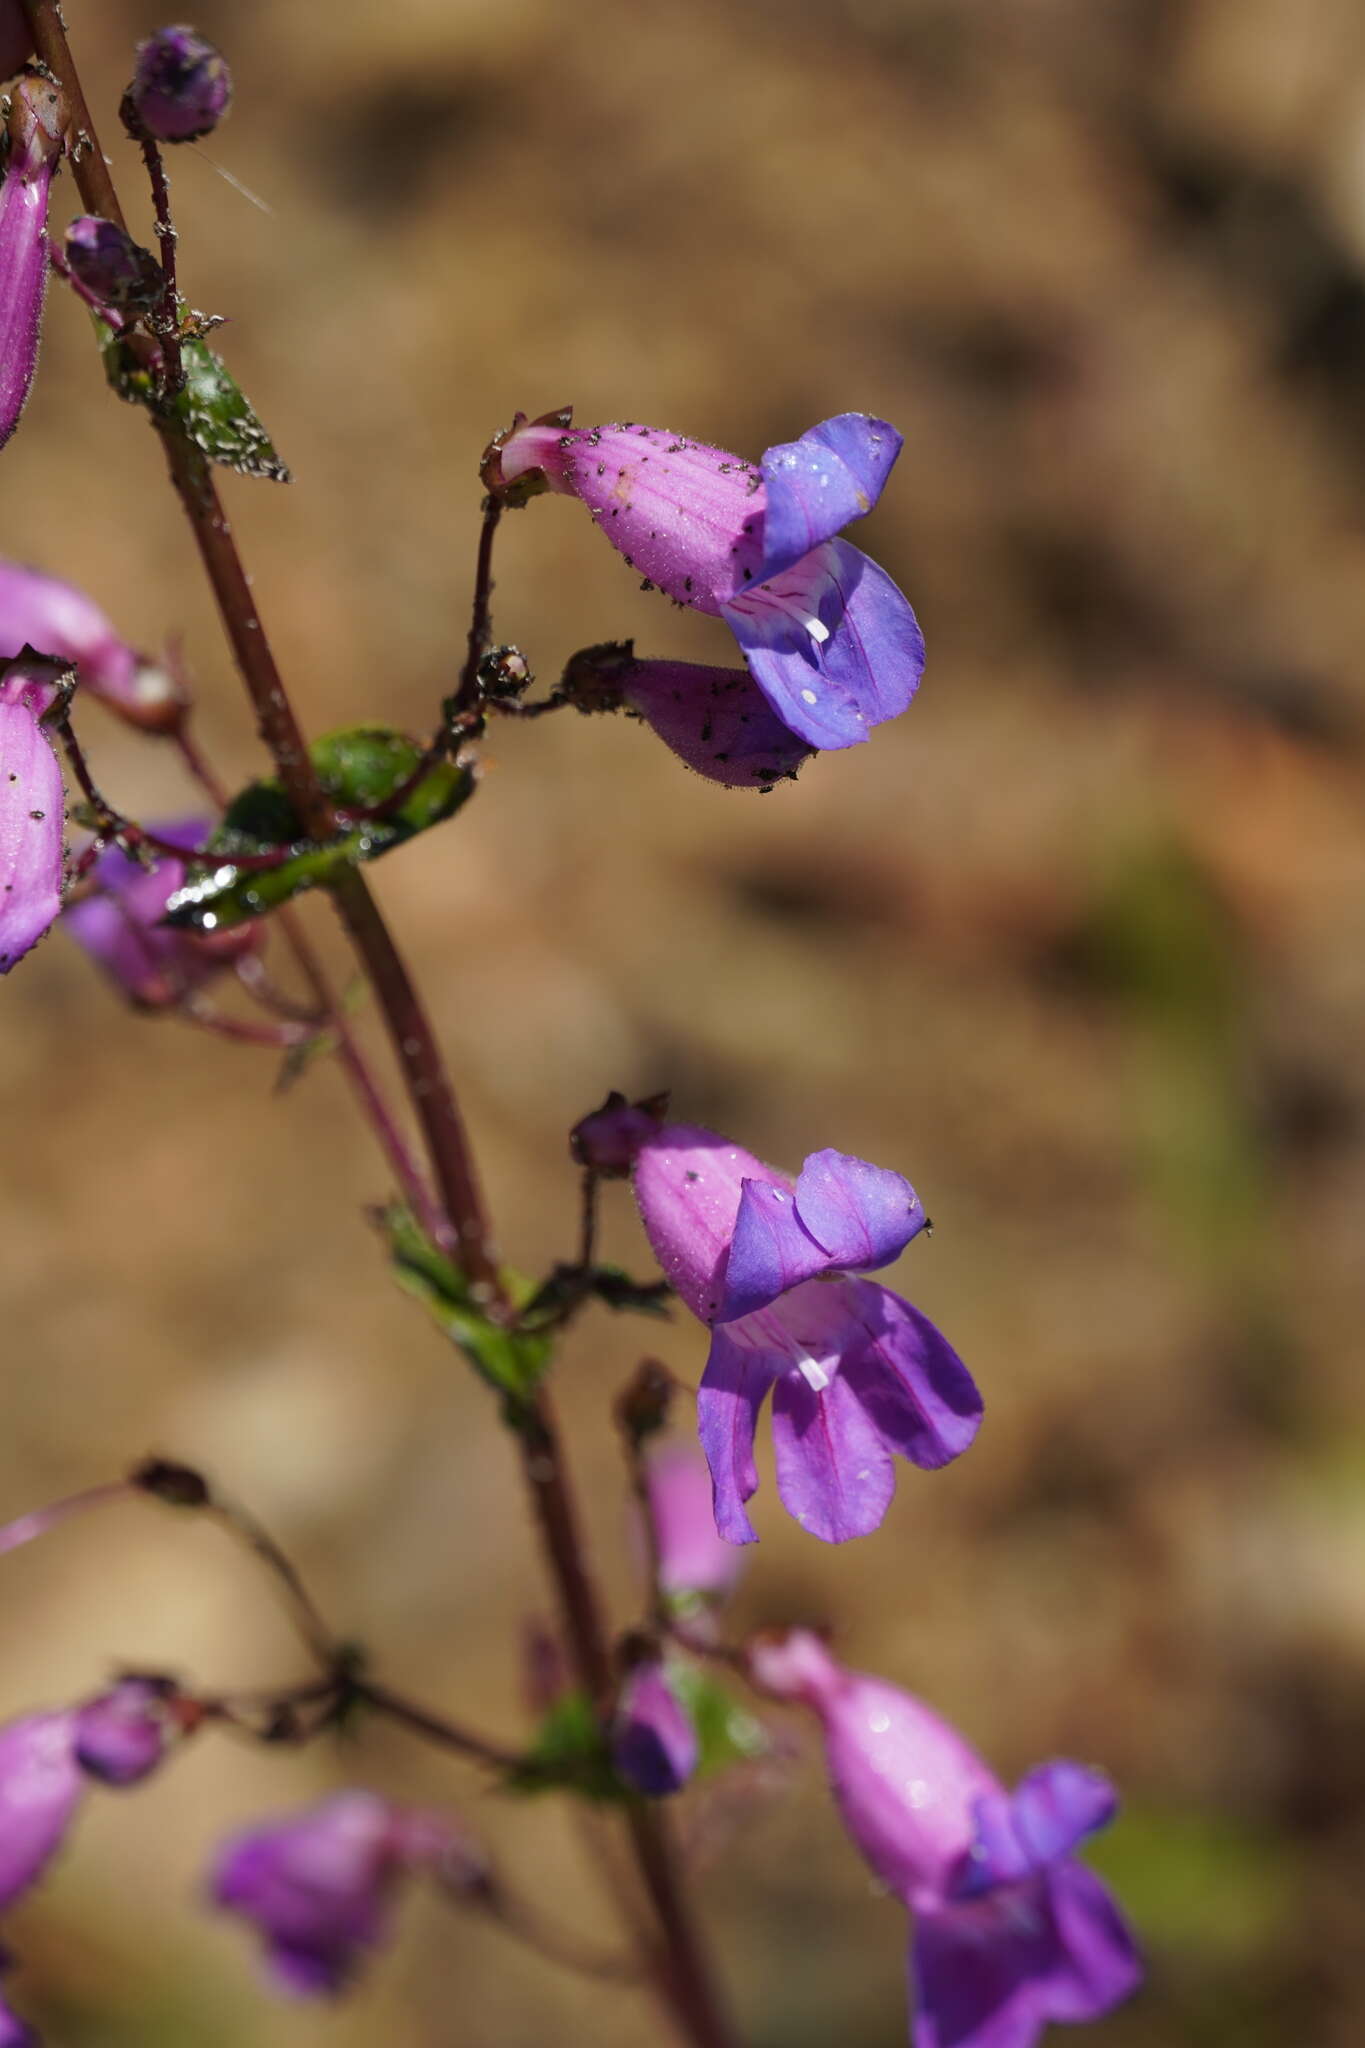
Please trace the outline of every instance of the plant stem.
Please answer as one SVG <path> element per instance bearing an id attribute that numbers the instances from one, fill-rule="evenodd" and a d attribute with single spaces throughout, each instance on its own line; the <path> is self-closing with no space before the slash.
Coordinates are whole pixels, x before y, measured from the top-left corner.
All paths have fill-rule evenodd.
<path id="1" fill-rule="evenodd" d="M 460 1261 L 489 1309 L 505 1308 L 480 1191 L 456 1101 L 427 1015 L 361 871 L 349 867 L 331 893 L 371 980 L 428 1146 L 433 1176 L 455 1231 Z M 171 419 L 156 420 L 174 485 L 182 502 L 264 741 L 292 800 L 313 837 L 327 838 L 334 829 L 334 812 L 317 778 L 265 633 L 207 459 Z M 596 1598 L 586 1567 L 565 1466 L 548 1400 L 542 1388 L 529 1425 L 519 1433 L 526 1475 L 580 1678 L 599 1709 L 610 1692 L 611 1668 Z M 660 1814 L 642 1803 L 629 1808 L 629 1830 L 641 1874 L 659 1918 L 665 1948 L 654 1960 L 660 1991 L 694 2048 L 731 2048 L 732 2038 L 715 1999 Z M 76 124 L 92 145 L 72 167 L 87 208 L 121 225 L 124 218 L 103 160 L 54 0 L 23 0 L 39 54 L 66 88 Z M 485 501 L 467 653 L 457 693 L 457 710 L 474 703 L 480 660 L 489 636 L 492 547 L 501 507 Z"/>

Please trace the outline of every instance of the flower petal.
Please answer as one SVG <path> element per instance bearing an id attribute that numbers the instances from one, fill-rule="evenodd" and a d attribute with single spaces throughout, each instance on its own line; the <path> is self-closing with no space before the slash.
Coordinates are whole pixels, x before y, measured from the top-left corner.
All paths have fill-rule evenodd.
<path id="1" fill-rule="evenodd" d="M 795 1206 L 800 1223 L 841 1269 L 873 1270 L 892 1262 L 925 1224 L 925 1209 L 910 1184 L 902 1175 L 828 1148 L 807 1157 L 797 1183 Z"/>
<path id="2" fill-rule="evenodd" d="M 829 1269 L 833 1262 L 828 1252 L 813 1238 L 796 1213 L 794 1198 L 789 1189 L 764 1180 L 744 1179 L 724 1274 L 724 1297 L 714 1321 L 724 1324 L 764 1307 L 805 1280 Z"/>
<path id="3" fill-rule="evenodd" d="M 1023 1777 L 1011 1800 L 1017 1834 L 1035 1868 L 1069 1855 L 1085 1839 L 1109 1825 L 1117 1812 L 1118 1798 L 1113 1784 L 1103 1772 L 1064 1758 L 1039 1766 Z"/>
<path id="4" fill-rule="evenodd" d="M 60 769 L 51 742 L 32 705 L 21 698 L 0 702 L 0 975 L 12 968 L 49 929 L 60 911 L 64 878 L 64 791 Z"/>
<path id="5" fill-rule="evenodd" d="M 904 440 L 889 423 L 859 413 L 846 413 L 820 423 L 792 443 L 769 447 L 760 466 L 767 489 L 761 578 L 772 577 L 873 509 Z"/>
<path id="6" fill-rule="evenodd" d="M 74 1755 L 74 1716 L 67 1712 L 34 1714 L 0 1730 L 0 1907 L 6 1907 L 39 1878 L 61 1845 L 86 1786 Z"/>
<path id="7" fill-rule="evenodd" d="M 918 1917 L 911 1952 L 911 1975 L 916 2009 L 912 2035 L 914 2048 L 1034 2048 L 1046 2022 L 1039 2003 L 1038 1980 L 1055 1960 L 1058 1943 L 1049 1916 L 1040 1911 L 1011 1923 L 991 1910 L 967 1907 Z"/>
<path id="8" fill-rule="evenodd" d="M 737 1545 L 758 1540 L 756 1534 L 743 1506 L 757 1490 L 758 1478 L 754 1457 L 754 1435 L 761 1406 L 781 1362 L 754 1346 L 735 1342 L 722 1327 L 714 1331 L 708 1360 L 698 1392 L 698 1436 L 711 1473 L 716 1528 L 724 1539 Z"/>
<path id="9" fill-rule="evenodd" d="M 773 1407 L 773 1428 L 778 1490 L 786 1509 L 803 1528 L 826 1542 L 840 1542 L 872 1532 L 880 1525 L 895 1491 L 894 1466 L 879 1429 L 839 1371 L 818 1392 L 798 1370 L 788 1370 L 776 1383 Z"/>
<path id="10" fill-rule="evenodd" d="M 1143 1965 L 1132 1934 L 1105 1885 L 1081 1863 L 1070 1858 L 1052 1871 L 1048 1881 L 1052 1915 L 1065 1965 L 1054 1969 L 1043 1992 L 1046 2015 L 1056 2021 L 1083 2022 L 1103 2015 L 1134 1993 L 1143 1979 Z"/>
<path id="11" fill-rule="evenodd" d="M 923 639 L 910 604 L 883 570 L 848 542 L 832 540 L 769 581 L 752 587 L 722 607 L 724 616 L 744 652 L 751 674 L 782 723 L 813 747 L 837 749 L 865 741 L 870 728 L 904 711 L 917 690 L 924 663 Z"/>
<path id="12" fill-rule="evenodd" d="M 780 720 L 746 670 L 718 669 L 696 664 L 643 660 L 632 667 L 622 689 L 625 701 L 684 763 L 709 780 L 733 787 L 769 789 L 778 779 L 791 778 L 811 751 L 809 744 L 792 733 Z"/>
<path id="13" fill-rule="evenodd" d="M 970 1446 L 979 1428 L 984 1405 L 972 1377 L 953 1348 L 929 1320 L 911 1304 L 877 1283 L 849 1280 L 850 1306 L 866 1334 L 866 1344 L 845 1354 L 842 1374 L 889 1445 L 921 1469 L 936 1469 L 952 1461 Z"/>

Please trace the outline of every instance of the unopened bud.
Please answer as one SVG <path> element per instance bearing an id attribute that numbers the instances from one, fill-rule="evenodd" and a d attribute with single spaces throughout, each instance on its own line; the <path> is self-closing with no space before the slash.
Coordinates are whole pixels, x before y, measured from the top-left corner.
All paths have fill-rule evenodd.
<path id="1" fill-rule="evenodd" d="M 65 247 L 66 260 L 75 278 L 91 295 L 105 305 L 145 310 L 161 293 L 163 282 L 161 268 L 150 252 L 136 243 L 119 225 L 95 216 L 80 216 L 66 230 Z"/>
<path id="2" fill-rule="evenodd" d="M 141 1462 L 129 1475 L 129 1484 L 172 1506 L 197 1509 L 210 1505 L 212 1497 L 208 1481 L 190 1466 L 153 1456 Z"/>
<path id="3" fill-rule="evenodd" d="M 668 1796 L 680 1791 L 697 1769 L 700 1744 L 692 1721 L 661 1663 L 649 1659 L 636 1665 L 626 1676 L 620 1692 L 611 1735 L 612 1760 L 617 1773 L 636 1790 L 650 1797 Z"/>
<path id="4" fill-rule="evenodd" d="M 632 1104 L 620 1092 L 613 1089 L 601 1107 L 578 1121 L 569 1134 L 570 1153 L 577 1163 L 606 1178 L 627 1176 L 642 1145 L 655 1135 L 663 1123 L 667 1105 L 667 1096 L 652 1097 Z"/>
<path id="5" fill-rule="evenodd" d="M 120 1681 L 111 1691 L 89 1702 L 76 1713 L 74 1729 L 75 1760 L 87 1774 L 112 1787 L 126 1787 L 143 1781 L 160 1763 L 176 1731 L 168 1707 L 176 1689 L 171 1681 L 162 1679 L 130 1678 Z"/>
<path id="6" fill-rule="evenodd" d="M 163 27 L 137 46 L 135 74 L 126 99 L 136 125 L 158 142 L 177 143 L 196 140 L 212 131 L 227 112 L 232 98 L 232 78 L 226 60 L 213 45 L 191 28 L 183 25 Z"/>

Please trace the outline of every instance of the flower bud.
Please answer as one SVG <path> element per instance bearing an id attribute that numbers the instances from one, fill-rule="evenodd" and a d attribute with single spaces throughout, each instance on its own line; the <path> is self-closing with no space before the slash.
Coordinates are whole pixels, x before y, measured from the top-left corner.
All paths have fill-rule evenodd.
<path id="1" fill-rule="evenodd" d="M 628 1176 L 641 1146 L 657 1133 L 662 1123 L 667 1098 L 655 1097 L 631 1105 L 619 1091 L 612 1090 L 601 1107 L 578 1121 L 569 1133 L 569 1148 L 576 1162 L 602 1177 L 616 1178 Z"/>
<path id="2" fill-rule="evenodd" d="M 210 133 L 229 110 L 233 84 L 227 62 L 214 46 L 188 26 L 163 27 L 137 46 L 135 74 L 127 98 L 137 123 L 152 139 L 167 143 L 190 142 Z"/>
<path id="3" fill-rule="evenodd" d="M 0 448 L 13 433 L 26 402 L 36 366 L 48 271 L 46 227 L 51 180 L 61 153 L 66 111 L 58 89 L 50 79 L 25 76 L 15 85 L 8 122 L 9 156 L 0 190 Z"/>
<path id="4" fill-rule="evenodd" d="M 263 930 L 251 922 L 221 934 L 204 935 L 169 927 L 163 922 L 169 901 L 184 885 L 187 864 L 168 855 L 159 855 L 146 867 L 115 845 L 98 857 L 88 890 L 65 908 L 63 928 L 108 975 L 132 1003 L 143 1008 L 169 1008 L 262 942 Z M 208 820 L 192 816 L 150 826 L 157 837 L 190 848 L 202 845 L 213 828 Z"/>
<path id="5" fill-rule="evenodd" d="M 160 1765 L 174 1734 L 166 1703 L 174 1696 L 174 1686 L 165 1680 L 128 1678 L 79 1709 L 75 1717 L 75 1760 L 85 1773 L 109 1786 L 122 1788 L 139 1783 Z"/>
<path id="6" fill-rule="evenodd" d="M 65 258 L 74 277 L 96 299 L 107 306 L 144 310 L 155 302 L 163 287 L 162 270 L 154 257 L 114 223 L 95 216 L 80 216 L 69 225 L 65 239 Z"/>
<path id="7" fill-rule="evenodd" d="M 661 1664 L 651 1659 L 636 1665 L 627 1675 L 619 1696 L 611 1734 L 612 1761 L 618 1774 L 636 1790 L 652 1798 L 677 1793 L 695 1772 L 699 1758 L 698 1735 L 690 1717 Z"/>

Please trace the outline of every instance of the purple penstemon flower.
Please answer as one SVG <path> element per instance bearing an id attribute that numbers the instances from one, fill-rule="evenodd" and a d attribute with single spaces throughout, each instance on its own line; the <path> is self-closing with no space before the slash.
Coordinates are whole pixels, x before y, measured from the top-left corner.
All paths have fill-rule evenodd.
<path id="1" fill-rule="evenodd" d="M 905 711 L 917 689 L 924 662 L 923 640 L 910 604 L 876 563 L 836 535 L 874 507 L 903 442 L 898 432 L 884 421 L 853 412 L 822 422 L 794 442 L 769 448 L 756 466 L 718 448 L 633 422 L 574 430 L 566 413 L 528 424 L 521 416 L 491 450 L 485 473 L 494 489 L 542 478 L 549 489 L 578 497 L 631 568 L 678 603 L 724 618 L 739 643 L 754 682 L 783 727 L 810 748 L 837 749 L 866 740 L 871 728 Z"/>
<path id="2" fill-rule="evenodd" d="M 1107 2012 L 1137 1989 L 1143 1970 L 1131 1936 L 1107 1889 L 1072 1853 L 1117 1811 L 1114 1789 L 1102 1774 L 1072 1761 L 1055 1761 L 1031 1771 L 1010 1795 L 967 1742 L 922 1702 L 880 1679 L 847 1670 L 808 1632 L 798 1631 L 781 1641 L 755 1644 L 749 1653 L 753 1678 L 775 1697 L 810 1706 L 821 1720 L 832 1789 L 847 1831 L 875 1873 L 916 1915 L 909 1963 L 916 2008 L 912 2032 L 914 2048 L 1033 2048 L 1049 2022 L 1088 2021 Z"/>
<path id="3" fill-rule="evenodd" d="M 713 1331 L 698 1398 L 699 1435 L 712 1476 L 716 1528 L 732 1544 L 756 1540 L 744 1505 L 758 1487 L 752 1446 L 758 1415 L 771 1388 L 778 1490 L 788 1511 L 810 1532 L 831 1543 L 868 1533 L 880 1525 L 894 1491 L 893 1452 L 928 1470 L 949 1463 L 973 1442 L 983 1410 L 978 1390 L 956 1352 L 921 1312 L 886 1288 L 856 1276 L 892 1262 L 926 1223 L 922 1204 L 903 1176 L 831 1150 L 811 1154 L 795 1183 L 722 1137 L 696 1126 L 665 1126 L 640 1144 L 633 1179 L 644 1225 L 665 1274 L 688 1307 Z"/>
<path id="4" fill-rule="evenodd" d="M 8 123 L 9 153 L 0 190 L 0 448 L 10 438 L 22 413 L 36 367 L 48 271 L 46 226 L 51 182 L 61 151 L 65 109 L 51 79 L 25 76 L 14 85 Z"/>
<path id="5" fill-rule="evenodd" d="M 65 791 L 51 736 L 43 722 L 63 694 L 68 674 L 59 664 L 28 656 L 0 665 L 0 975 L 9 971 L 49 929 L 60 911 L 65 878 Z"/>

